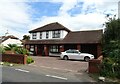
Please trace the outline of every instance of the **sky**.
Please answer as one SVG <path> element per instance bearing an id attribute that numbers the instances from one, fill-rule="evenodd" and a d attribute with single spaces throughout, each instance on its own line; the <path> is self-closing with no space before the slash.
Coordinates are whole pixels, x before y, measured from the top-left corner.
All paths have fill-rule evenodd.
<path id="1" fill-rule="evenodd" d="M 108 14 L 112 16 L 115 15 L 119 16 L 118 15 L 118 2 L 119 0 L 96 0 L 0 0 L 0 36 L 5 34 L 8 30 L 8 34 L 13 35 L 21 39 L 23 38 L 23 35 L 29 35 L 29 31 L 36 28 L 43 26 L 50 23 L 57 22 L 58 22 L 69 29 L 73 31 L 80 31 L 91 30 L 104 29 L 103 23 L 107 21 L 106 20 L 105 16 Z"/>

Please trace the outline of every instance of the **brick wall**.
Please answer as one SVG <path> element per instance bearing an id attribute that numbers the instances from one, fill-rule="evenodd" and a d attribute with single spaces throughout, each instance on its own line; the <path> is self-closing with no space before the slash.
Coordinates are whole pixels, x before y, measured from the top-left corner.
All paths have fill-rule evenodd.
<path id="1" fill-rule="evenodd" d="M 26 64 L 27 62 L 27 56 L 26 55 L 18 54 L 2 54 L 2 61 L 5 62 L 15 63 L 20 64 Z"/>
<path id="2" fill-rule="evenodd" d="M 100 68 L 101 60 L 95 59 L 89 61 L 88 72 L 91 73 L 99 73 L 100 72 Z"/>

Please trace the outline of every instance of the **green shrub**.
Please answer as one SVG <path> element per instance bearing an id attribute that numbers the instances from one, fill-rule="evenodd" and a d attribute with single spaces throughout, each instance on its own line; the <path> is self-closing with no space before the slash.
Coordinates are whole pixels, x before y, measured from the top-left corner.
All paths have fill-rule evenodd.
<path id="1" fill-rule="evenodd" d="M 27 58 L 27 64 L 33 63 L 34 61 L 29 55 Z"/>
<path id="2" fill-rule="evenodd" d="M 0 54 L 5 53 L 5 49 L 4 49 L 3 45 L 0 45 Z"/>
<path id="3" fill-rule="evenodd" d="M 30 53 L 27 49 L 23 48 L 18 48 L 16 51 L 17 54 L 30 55 Z"/>
<path id="4" fill-rule="evenodd" d="M 8 50 L 13 50 L 17 48 L 18 46 L 15 44 L 7 44 L 9 45 L 4 47 L 6 48 L 3 49 Z"/>

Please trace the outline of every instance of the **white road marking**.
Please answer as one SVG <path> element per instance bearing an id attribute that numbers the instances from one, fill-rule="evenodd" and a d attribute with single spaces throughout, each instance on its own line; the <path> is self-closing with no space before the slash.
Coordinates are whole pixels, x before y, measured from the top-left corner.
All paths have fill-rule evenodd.
<path id="1" fill-rule="evenodd" d="M 46 68 L 50 68 L 52 67 L 41 66 L 40 67 Z"/>
<path id="2" fill-rule="evenodd" d="M 51 75 L 46 75 L 47 77 L 51 77 L 60 79 L 67 80 L 67 78 L 57 76 Z"/>
<path id="3" fill-rule="evenodd" d="M 30 71 L 19 69 L 14 69 L 18 71 L 27 72 L 28 73 Z"/>

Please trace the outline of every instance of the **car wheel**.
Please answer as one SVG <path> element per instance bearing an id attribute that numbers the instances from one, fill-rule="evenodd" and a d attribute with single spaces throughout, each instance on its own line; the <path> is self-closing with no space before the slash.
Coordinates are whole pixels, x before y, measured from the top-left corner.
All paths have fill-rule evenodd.
<path id="1" fill-rule="evenodd" d="M 87 63 L 90 59 L 89 57 L 85 57 L 84 59 Z"/>
<path id="2" fill-rule="evenodd" d="M 68 60 L 68 56 L 64 56 L 63 58 L 64 60 Z"/>

